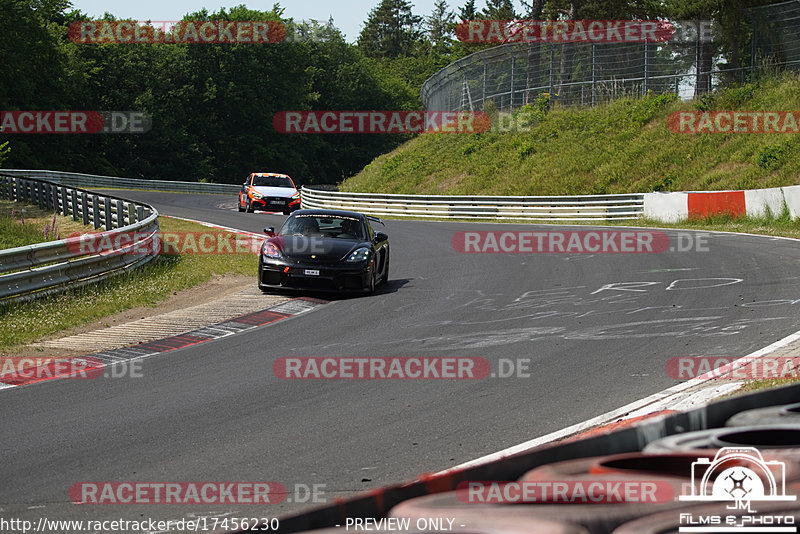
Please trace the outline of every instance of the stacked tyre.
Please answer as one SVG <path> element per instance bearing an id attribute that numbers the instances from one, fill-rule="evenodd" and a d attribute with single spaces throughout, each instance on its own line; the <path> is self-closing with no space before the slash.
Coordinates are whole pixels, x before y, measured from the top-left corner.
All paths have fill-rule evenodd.
<path id="1" fill-rule="evenodd" d="M 422 534 L 445 532 L 484 534 L 663 534 L 675 532 L 724 532 L 725 524 L 737 527 L 730 532 L 789 532 L 800 522 L 800 503 L 796 498 L 800 490 L 800 407 L 800 403 L 743 411 L 728 419 L 724 427 L 670 435 L 651 441 L 639 452 L 580 458 L 543 464 L 527 471 L 515 481 L 461 481 L 455 490 L 443 491 L 405 500 L 391 508 L 382 527 L 372 528 L 372 532 L 411 532 Z M 769 519 L 780 523 L 751 523 L 756 516 Z M 354 529 L 339 529 L 308 531 L 324 534 Z M 721 518 L 722 524 L 705 524 L 709 517 Z M 618 487 L 642 489 L 632 495 Z"/>

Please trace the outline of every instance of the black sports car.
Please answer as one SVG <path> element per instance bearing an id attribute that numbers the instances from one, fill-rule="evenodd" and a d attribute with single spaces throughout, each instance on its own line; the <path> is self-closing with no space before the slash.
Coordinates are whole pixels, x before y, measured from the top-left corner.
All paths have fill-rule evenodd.
<path id="1" fill-rule="evenodd" d="M 264 230 L 268 237 L 262 245 L 259 257 L 259 288 L 266 290 L 273 288 L 304 289 L 327 291 L 351 291 L 374 292 L 376 285 L 387 282 L 389 269 L 389 243 L 387 234 L 373 231 L 371 222 L 383 223 L 380 219 L 349 211 L 318 209 L 305 209 L 293 212 L 276 233 L 272 226 Z"/>

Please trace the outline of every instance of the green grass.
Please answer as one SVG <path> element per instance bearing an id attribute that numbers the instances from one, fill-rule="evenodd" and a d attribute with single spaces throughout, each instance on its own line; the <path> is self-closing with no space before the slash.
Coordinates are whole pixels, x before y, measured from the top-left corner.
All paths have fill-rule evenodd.
<path id="1" fill-rule="evenodd" d="M 0 249 L 5 249 L 34 244 L 64 238 L 73 233 L 93 231 L 91 227 L 87 228 L 79 222 L 75 222 L 71 218 L 55 214 L 51 211 L 44 210 L 32 205 L 18 203 L 7 200 L 0 200 Z"/>
<path id="2" fill-rule="evenodd" d="M 727 213 L 711 215 L 700 218 L 694 218 L 684 221 L 672 223 L 642 218 L 638 220 L 617 223 L 613 222 L 608 225 L 618 225 L 683 229 L 721 231 L 796 238 L 800 238 L 800 218 L 793 219 L 785 205 L 783 212 L 779 214 L 767 214 L 760 216 L 746 216 L 734 217 Z"/>
<path id="3" fill-rule="evenodd" d="M 211 279 L 212 275 L 252 275 L 255 284 L 258 258 L 252 254 L 185 254 L 181 255 L 163 255 L 141 268 L 100 283 L 69 292 L 33 301 L 0 306 L 0 349 L 7 350 L 19 345 L 30 343 L 61 331 L 89 323 L 125 310 L 141 306 L 155 307 L 175 292 L 199 285 Z M 194 223 L 166 218 L 159 218 L 161 229 L 167 232 L 208 232 L 208 228 Z M 213 230 L 214 234 L 223 232 Z"/>
<path id="4" fill-rule="evenodd" d="M 752 380 L 745 381 L 740 388 L 724 396 L 726 398 L 763 390 L 768 389 L 772 389 L 797 383 L 800 379 L 796 378 L 782 378 L 780 379 L 774 379 Z"/>
<path id="5" fill-rule="evenodd" d="M 800 77 L 788 74 L 778 78 L 726 89 L 695 102 L 680 102 L 670 95 L 651 95 L 641 100 L 623 99 L 593 108 L 555 108 L 546 113 L 532 106 L 517 112 L 518 117 L 530 124 L 529 131 L 517 133 L 446 134 L 424 134 L 377 158 L 359 173 L 340 184 L 343 191 L 413 194 L 561 195 L 576 194 L 607 194 L 657 191 L 746 189 L 797 184 L 800 173 L 800 137 L 796 134 L 709 134 L 693 135 L 674 133 L 667 128 L 666 119 L 669 113 L 682 110 L 800 110 Z"/>

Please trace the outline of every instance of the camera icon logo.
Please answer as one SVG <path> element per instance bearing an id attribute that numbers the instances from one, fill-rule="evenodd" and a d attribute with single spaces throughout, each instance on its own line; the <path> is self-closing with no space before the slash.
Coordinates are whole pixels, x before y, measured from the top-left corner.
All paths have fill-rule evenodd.
<path id="1" fill-rule="evenodd" d="M 777 460 L 765 461 L 759 450 L 753 447 L 724 447 L 719 450 L 713 459 L 701 458 L 691 464 L 692 494 L 679 496 L 680 501 L 707 501 L 719 502 L 734 501 L 733 508 L 750 510 L 750 501 L 796 501 L 796 495 L 785 495 L 785 463 Z"/>

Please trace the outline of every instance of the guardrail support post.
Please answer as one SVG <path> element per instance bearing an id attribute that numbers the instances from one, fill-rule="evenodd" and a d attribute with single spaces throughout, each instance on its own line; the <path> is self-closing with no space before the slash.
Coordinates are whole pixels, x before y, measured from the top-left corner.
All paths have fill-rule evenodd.
<path id="1" fill-rule="evenodd" d="M 140 205 L 139 205 L 137 206 L 136 207 L 136 214 L 137 221 L 143 220 L 145 218 L 144 211 L 144 207 Z"/>
<path id="2" fill-rule="evenodd" d="M 67 194 L 66 187 L 62 186 L 60 188 L 60 201 L 59 210 L 61 214 L 65 216 L 69 214 L 68 209 Z M 58 203 L 58 197 L 57 199 L 57 205 Z"/>
<path id="3" fill-rule="evenodd" d="M 116 227 L 119 228 L 125 226 L 124 221 L 123 200 L 117 200 L 116 203 L 117 222 Z M 113 222 L 112 220 L 112 228 L 113 226 Z"/>
<path id="4" fill-rule="evenodd" d="M 82 221 L 84 225 L 88 225 L 89 221 L 88 198 L 87 194 L 83 191 L 81 194 L 81 201 Z"/>
<path id="5" fill-rule="evenodd" d="M 104 197 L 103 201 L 104 205 L 104 224 L 105 230 L 110 230 L 112 221 L 111 201 L 108 197 Z"/>
<path id="6" fill-rule="evenodd" d="M 71 192 L 71 204 L 72 204 L 71 208 L 73 221 L 77 221 L 78 219 L 77 204 L 78 206 L 77 197 L 77 191 L 73 189 Z"/>
<path id="7" fill-rule="evenodd" d="M 92 195 L 92 214 L 93 224 L 95 229 L 99 229 L 101 225 L 100 220 L 99 197 L 96 195 Z"/>

